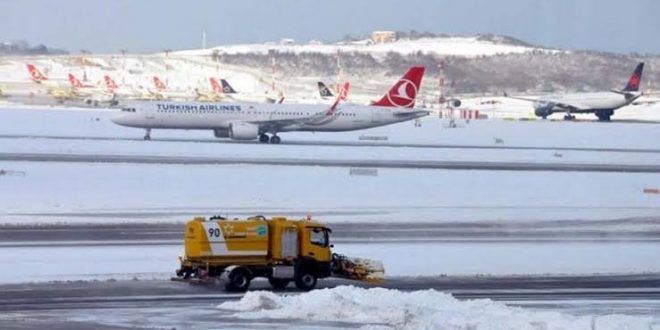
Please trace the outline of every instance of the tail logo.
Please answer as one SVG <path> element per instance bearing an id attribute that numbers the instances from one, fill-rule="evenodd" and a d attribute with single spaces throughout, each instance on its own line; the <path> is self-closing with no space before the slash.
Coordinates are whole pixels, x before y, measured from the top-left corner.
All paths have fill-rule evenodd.
<path id="1" fill-rule="evenodd" d="M 118 86 L 115 83 L 110 77 L 106 75 L 104 78 L 108 89 L 110 90 L 114 90 L 117 89 Z"/>
<path id="2" fill-rule="evenodd" d="M 631 76 L 629 83 L 631 88 L 633 89 L 637 89 L 639 88 L 640 78 L 638 74 L 635 74 Z"/>
<path id="3" fill-rule="evenodd" d="M 411 107 L 415 103 L 415 99 L 418 91 L 417 88 L 413 82 L 407 79 L 401 79 L 394 88 L 396 92 L 394 93 L 388 93 L 387 97 L 390 102 L 398 107 Z"/>
<path id="4" fill-rule="evenodd" d="M 210 78 L 210 82 L 212 87 L 213 92 L 218 94 L 222 93 L 222 89 L 218 83 L 216 79 L 212 78 Z"/>

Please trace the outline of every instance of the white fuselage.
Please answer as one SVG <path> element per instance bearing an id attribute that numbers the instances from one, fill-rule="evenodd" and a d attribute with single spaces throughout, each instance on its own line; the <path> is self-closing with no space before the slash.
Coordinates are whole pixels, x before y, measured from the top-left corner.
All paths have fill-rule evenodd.
<path id="1" fill-rule="evenodd" d="M 545 104 L 552 103 L 557 103 L 574 105 L 577 109 L 572 111 L 577 113 L 582 112 L 592 112 L 598 110 L 615 110 L 631 103 L 642 94 L 638 93 L 633 97 L 626 98 L 626 96 L 622 94 L 613 92 L 593 92 L 591 93 L 574 93 L 559 95 L 552 95 L 540 97 L 533 107 L 538 108 L 542 108 Z M 555 107 L 552 112 L 563 112 L 567 110 Z"/>
<path id="2" fill-rule="evenodd" d="M 189 129 L 210 130 L 225 129 L 236 123 L 246 123 L 259 126 L 259 132 L 268 133 L 295 131 L 350 131 L 386 125 L 422 117 L 428 115 L 428 111 L 404 108 L 382 107 L 355 105 L 350 104 L 338 105 L 334 111 L 329 111 L 330 106 L 326 105 L 249 103 L 251 102 L 181 102 L 156 101 L 152 102 L 138 102 L 128 105 L 113 122 L 123 126 L 150 129 Z"/>

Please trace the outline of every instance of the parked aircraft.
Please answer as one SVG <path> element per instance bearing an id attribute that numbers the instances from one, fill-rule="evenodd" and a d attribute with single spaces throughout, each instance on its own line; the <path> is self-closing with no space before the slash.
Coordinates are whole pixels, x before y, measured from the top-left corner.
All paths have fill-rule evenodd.
<path id="1" fill-rule="evenodd" d="M 635 102 L 642 94 L 639 90 L 644 66 L 643 62 L 638 64 L 625 87 L 621 90 L 612 90 L 608 92 L 577 93 L 558 95 L 547 95 L 536 98 L 517 97 L 509 96 L 504 92 L 504 96 L 509 98 L 527 101 L 534 102 L 535 115 L 544 119 L 553 113 L 562 112 L 566 113 L 564 120 L 570 120 L 575 119 L 574 113 L 594 113 L 600 121 L 609 121 L 615 110 Z"/>

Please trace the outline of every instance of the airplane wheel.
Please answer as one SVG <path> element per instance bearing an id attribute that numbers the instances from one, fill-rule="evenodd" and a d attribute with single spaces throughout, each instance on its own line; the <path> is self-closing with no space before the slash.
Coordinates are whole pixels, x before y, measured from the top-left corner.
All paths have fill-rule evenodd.
<path id="1" fill-rule="evenodd" d="M 569 121 L 575 120 L 576 117 L 571 115 L 565 115 L 564 118 L 564 120 Z"/>
<path id="2" fill-rule="evenodd" d="M 268 143 L 270 138 L 269 137 L 267 134 L 260 134 L 259 137 L 259 142 L 264 143 Z"/>
<path id="3" fill-rule="evenodd" d="M 273 144 L 280 144 L 281 140 L 279 136 L 273 135 L 270 139 L 270 143 Z"/>

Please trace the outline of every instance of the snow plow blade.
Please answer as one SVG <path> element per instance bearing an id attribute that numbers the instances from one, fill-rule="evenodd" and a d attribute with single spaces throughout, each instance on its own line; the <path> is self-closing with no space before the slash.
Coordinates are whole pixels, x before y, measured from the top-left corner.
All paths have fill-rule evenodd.
<path id="1" fill-rule="evenodd" d="M 381 261 L 361 258 L 353 258 L 337 254 L 333 254 L 333 267 L 332 272 L 335 277 L 361 281 L 369 283 L 380 284 L 384 281 L 384 273 L 385 273 L 383 265 Z"/>

